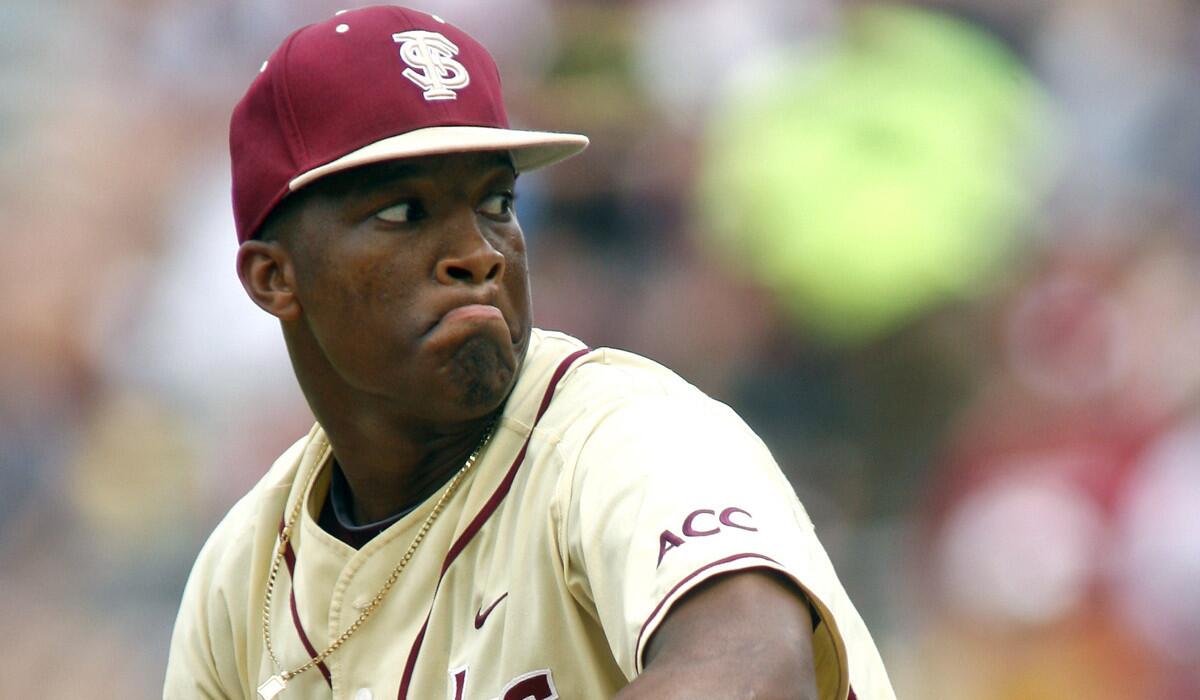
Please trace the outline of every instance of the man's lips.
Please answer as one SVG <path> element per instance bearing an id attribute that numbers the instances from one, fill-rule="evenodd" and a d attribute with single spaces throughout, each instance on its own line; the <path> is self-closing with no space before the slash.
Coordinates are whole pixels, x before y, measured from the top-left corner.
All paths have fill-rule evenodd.
<path id="1" fill-rule="evenodd" d="M 469 304 L 456 307 L 443 315 L 439 321 L 439 325 L 470 321 L 484 321 L 495 320 L 504 321 L 504 317 L 500 309 L 494 306 L 485 304 Z"/>
<path id="2" fill-rule="evenodd" d="M 498 323 L 507 331 L 506 335 L 512 338 L 512 332 L 502 311 L 497 307 L 490 304 L 470 303 L 452 308 L 435 321 L 433 325 L 428 329 L 427 334 L 442 334 L 447 332 L 464 331 L 468 329 L 476 329 Z"/>

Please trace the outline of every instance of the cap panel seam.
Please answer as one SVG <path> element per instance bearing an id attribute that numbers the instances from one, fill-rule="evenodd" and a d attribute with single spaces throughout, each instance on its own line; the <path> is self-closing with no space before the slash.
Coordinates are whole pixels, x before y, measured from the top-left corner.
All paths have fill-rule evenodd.
<path id="1" fill-rule="evenodd" d="M 292 160 L 293 170 L 309 160 L 308 150 L 298 124 L 291 100 L 288 76 L 290 51 L 294 42 L 307 27 L 289 36 L 280 53 L 280 61 L 279 78 L 276 82 L 275 89 L 276 110 L 280 115 L 279 119 Z"/>

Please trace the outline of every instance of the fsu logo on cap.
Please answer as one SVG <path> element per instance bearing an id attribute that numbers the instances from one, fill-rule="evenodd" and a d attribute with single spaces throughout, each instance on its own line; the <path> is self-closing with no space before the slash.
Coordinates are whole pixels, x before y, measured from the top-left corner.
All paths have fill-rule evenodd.
<path id="1" fill-rule="evenodd" d="M 442 34 L 421 29 L 393 34 L 393 41 L 400 44 L 399 54 L 408 67 L 402 74 L 423 90 L 424 99 L 428 101 L 439 100 L 452 100 L 457 98 L 455 91 L 468 86 L 470 78 L 466 68 L 453 58 L 459 53 L 458 47 Z"/>

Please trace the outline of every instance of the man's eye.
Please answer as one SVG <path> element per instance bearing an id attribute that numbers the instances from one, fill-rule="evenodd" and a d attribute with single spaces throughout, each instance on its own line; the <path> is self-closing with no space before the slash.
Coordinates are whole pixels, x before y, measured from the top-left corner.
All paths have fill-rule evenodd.
<path id="1" fill-rule="evenodd" d="M 388 207 L 377 212 L 374 217 L 390 223 L 408 223 L 420 217 L 420 209 L 414 202 L 403 202 Z"/>
<path id="2" fill-rule="evenodd" d="M 489 196 L 483 201 L 479 209 L 483 213 L 488 215 L 501 217 L 510 215 L 512 212 L 514 197 L 513 193 L 509 192 L 500 192 Z"/>

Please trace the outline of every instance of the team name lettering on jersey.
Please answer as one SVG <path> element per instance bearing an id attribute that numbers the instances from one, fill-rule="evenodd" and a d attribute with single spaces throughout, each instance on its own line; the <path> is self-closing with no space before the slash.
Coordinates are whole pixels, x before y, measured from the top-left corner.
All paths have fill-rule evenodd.
<path id="1" fill-rule="evenodd" d="M 550 669 L 542 669 L 525 673 L 510 681 L 506 684 L 500 694 L 491 700 L 559 700 Z M 461 667 L 450 671 L 451 678 L 453 682 L 453 700 L 466 700 L 466 690 L 468 667 Z"/>
<path id="2" fill-rule="evenodd" d="M 458 47 L 442 34 L 423 30 L 414 30 L 392 34 L 393 41 L 400 44 L 399 54 L 408 67 L 402 72 L 405 77 L 424 90 L 423 97 L 428 101 L 457 99 L 456 90 L 466 87 L 471 80 L 465 67 L 453 58 L 459 53 Z"/>
<path id="3" fill-rule="evenodd" d="M 753 518 L 749 511 L 736 507 L 728 507 L 718 512 L 712 509 L 699 509 L 687 514 L 680 527 L 681 536 L 668 529 L 661 532 L 659 539 L 659 553 L 657 565 L 661 565 L 662 560 L 668 551 L 684 545 L 688 538 L 706 537 L 720 534 L 724 528 L 732 528 L 746 531 L 757 532 L 757 528 L 751 525 Z"/>

